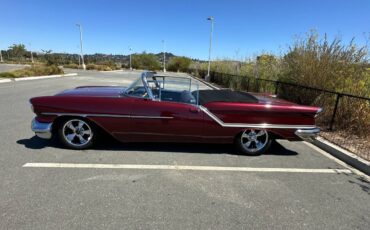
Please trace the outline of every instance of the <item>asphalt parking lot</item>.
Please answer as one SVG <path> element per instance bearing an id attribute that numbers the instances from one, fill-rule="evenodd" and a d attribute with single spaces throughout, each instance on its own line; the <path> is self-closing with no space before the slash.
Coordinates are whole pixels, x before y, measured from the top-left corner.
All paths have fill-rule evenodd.
<path id="1" fill-rule="evenodd" d="M 16 64 L 0 64 L 0 73 L 3 72 L 11 71 L 24 68 L 25 66 L 26 65 Z"/>
<path id="2" fill-rule="evenodd" d="M 273 146 L 270 152 L 258 157 L 249 157 L 235 154 L 229 145 L 152 144 L 146 143 L 124 144 L 108 139 L 93 149 L 81 151 L 63 149 L 56 141 L 49 141 L 36 138 L 30 129 L 30 123 L 33 117 L 28 100 L 32 97 L 44 95 L 52 95 L 65 89 L 83 85 L 127 85 L 139 76 L 138 73 L 118 72 L 105 73 L 80 71 L 77 76 L 0 84 L 0 163 L 0 229 L 7 229 L 367 229 L 370 225 L 370 183 L 324 155 L 318 150 L 305 143 L 281 141 Z M 50 163 L 56 167 L 42 167 L 36 163 Z M 28 164 L 35 167 L 24 167 Z M 268 169 L 276 169 L 273 173 Z"/>

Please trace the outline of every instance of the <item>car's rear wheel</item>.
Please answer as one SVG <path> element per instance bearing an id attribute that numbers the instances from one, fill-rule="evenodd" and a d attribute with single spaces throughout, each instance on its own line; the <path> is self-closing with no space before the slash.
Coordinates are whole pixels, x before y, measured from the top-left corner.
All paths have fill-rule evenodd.
<path id="1" fill-rule="evenodd" d="M 235 141 L 236 146 L 240 152 L 246 155 L 255 156 L 265 153 L 269 148 L 271 144 L 272 140 L 269 136 L 267 131 L 263 129 L 246 129 L 239 135 L 237 137 Z"/>
<path id="2" fill-rule="evenodd" d="M 67 119 L 60 123 L 58 131 L 59 138 L 64 145 L 69 148 L 76 149 L 86 149 L 92 146 L 94 142 L 96 135 L 93 125 L 87 121 L 77 118 L 70 118 L 72 119 Z"/>

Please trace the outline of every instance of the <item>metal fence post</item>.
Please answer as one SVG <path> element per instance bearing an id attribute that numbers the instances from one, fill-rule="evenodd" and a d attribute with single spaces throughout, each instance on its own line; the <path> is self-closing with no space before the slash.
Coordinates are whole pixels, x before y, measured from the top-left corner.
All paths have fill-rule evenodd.
<path id="1" fill-rule="evenodd" d="M 279 82 L 277 80 L 275 83 L 275 95 L 279 94 L 278 93 Z"/>
<path id="2" fill-rule="evenodd" d="M 333 112 L 332 117 L 330 123 L 329 130 L 331 131 L 333 130 L 333 126 L 335 118 L 335 117 L 337 110 L 339 102 L 339 101 L 342 96 L 341 94 L 337 94 L 336 100 L 335 103 Z"/>

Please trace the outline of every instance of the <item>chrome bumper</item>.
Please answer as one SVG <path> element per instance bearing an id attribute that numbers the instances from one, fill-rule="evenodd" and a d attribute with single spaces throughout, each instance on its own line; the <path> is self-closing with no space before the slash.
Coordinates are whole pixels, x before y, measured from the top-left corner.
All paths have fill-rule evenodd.
<path id="1" fill-rule="evenodd" d="M 302 140 L 310 142 L 314 141 L 317 136 L 320 132 L 320 128 L 314 128 L 310 129 L 299 129 L 295 131 L 295 135 L 296 135 L 302 139 Z"/>
<path id="2" fill-rule="evenodd" d="M 35 119 L 33 119 L 31 124 L 31 128 L 34 133 L 39 137 L 45 139 L 50 139 L 52 136 L 52 123 L 43 123 L 39 122 Z"/>

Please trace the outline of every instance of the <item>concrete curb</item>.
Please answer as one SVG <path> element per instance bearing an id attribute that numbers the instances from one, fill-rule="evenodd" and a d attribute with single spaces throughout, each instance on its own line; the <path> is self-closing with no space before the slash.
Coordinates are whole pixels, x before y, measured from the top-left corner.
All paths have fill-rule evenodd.
<path id="1" fill-rule="evenodd" d="M 322 138 L 319 137 L 312 143 L 316 146 L 330 154 L 338 159 L 353 167 L 370 176 L 370 162 L 365 160 L 350 152 L 334 144 L 327 141 Z"/>
<path id="2" fill-rule="evenodd" d="M 13 81 L 9 79 L 2 79 L 1 78 L 0 83 L 7 83 Z"/>
<path id="3" fill-rule="evenodd" d="M 68 73 L 70 74 L 56 75 L 38 76 L 31 77 L 27 77 L 11 79 L 1 79 L 0 82 L 1 83 L 17 82 L 20 81 L 37 80 L 42 79 L 56 78 L 70 76 L 76 76 L 79 74 L 75 73 Z"/>

